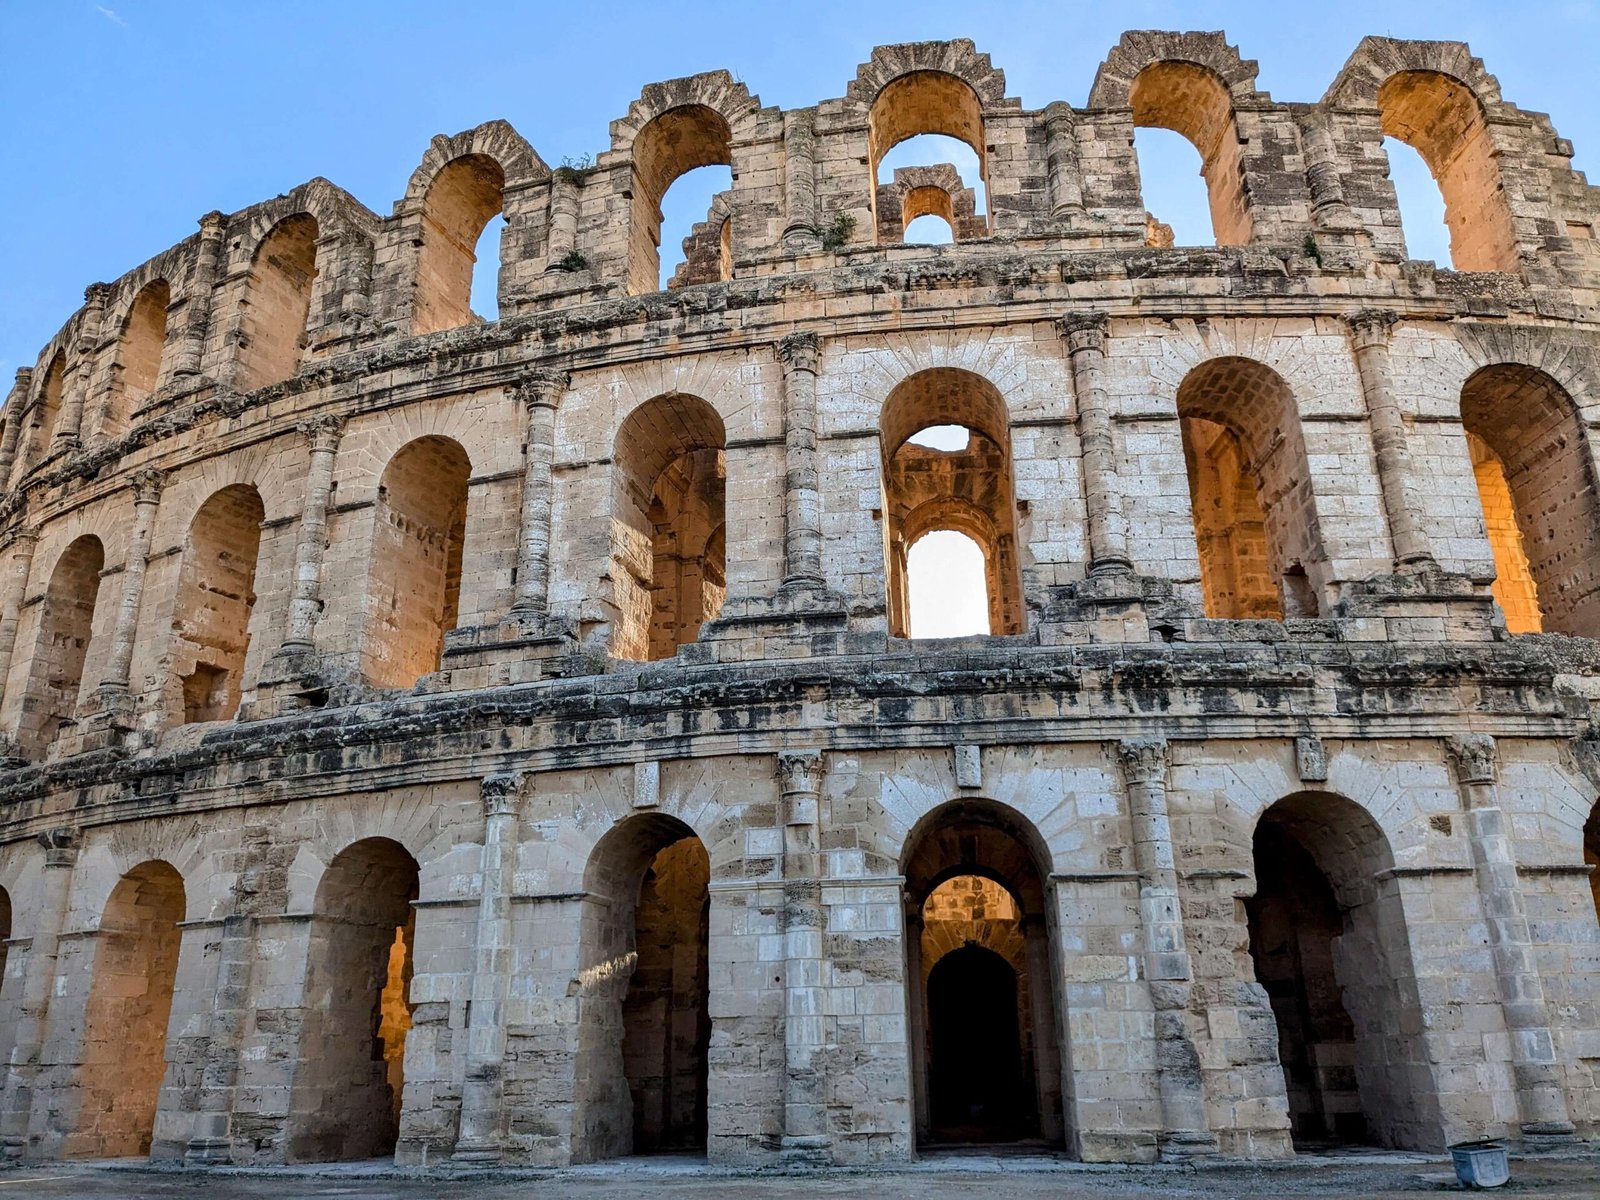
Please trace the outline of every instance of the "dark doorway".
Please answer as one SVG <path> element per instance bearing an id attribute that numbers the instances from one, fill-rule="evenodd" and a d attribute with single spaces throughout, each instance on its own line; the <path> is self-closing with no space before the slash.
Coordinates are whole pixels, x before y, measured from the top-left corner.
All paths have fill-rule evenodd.
<path id="1" fill-rule="evenodd" d="M 944 1142 L 983 1143 L 1009 1141 L 1037 1135 L 1037 1121 L 1029 1089 L 1025 1089 L 1018 1015 L 1017 972 L 998 954 L 981 946 L 969 945 L 946 954 L 930 971 L 928 986 L 930 1041 L 929 1083 L 933 1140 Z"/>
<path id="2" fill-rule="evenodd" d="M 1279 1055 L 1284 1072 L 1293 1142 L 1300 1150 L 1335 1144 L 1360 1144 L 1370 1139 L 1356 1075 L 1356 1032 L 1335 973 L 1335 943 L 1344 933 L 1344 920 L 1330 883 L 1310 855 L 1291 834 L 1269 820 L 1259 825 L 1254 842 L 1259 891 L 1246 902 L 1252 955 L 1257 977 L 1268 993 L 1278 1029 Z"/>

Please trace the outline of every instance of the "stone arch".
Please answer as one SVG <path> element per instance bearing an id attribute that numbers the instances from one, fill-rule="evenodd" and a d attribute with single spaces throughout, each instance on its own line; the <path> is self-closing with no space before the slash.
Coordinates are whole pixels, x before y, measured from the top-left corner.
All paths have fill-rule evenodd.
<path id="1" fill-rule="evenodd" d="M 471 463 L 459 441 L 429 434 L 406 443 L 387 463 L 379 484 L 366 599 L 366 622 L 362 651 L 362 673 L 377 686 L 410 688 L 424 675 L 439 670 L 445 634 L 456 626 L 460 596 Z"/>
<path id="2" fill-rule="evenodd" d="M 1589 880 L 1594 899 L 1597 922 L 1600 922 L 1600 801 L 1596 801 L 1583 830 L 1583 859 L 1592 869 Z"/>
<path id="3" fill-rule="evenodd" d="M 1224 80 L 1209 68 L 1189 61 L 1160 61 L 1145 67 L 1134 80 L 1128 96 L 1135 126 L 1166 128 L 1181 135 L 1195 147 L 1202 160 L 1201 172 L 1207 186 L 1214 239 L 1218 245 L 1245 245 L 1252 238 L 1252 220 L 1243 164 L 1244 147 L 1237 128 L 1231 95 Z"/>
<path id="4" fill-rule="evenodd" d="M 954 528 L 978 542 L 985 555 L 991 631 L 997 634 L 1021 634 L 1024 626 L 1009 417 L 1004 398 L 987 378 L 962 368 L 938 367 L 915 372 L 894 385 L 880 410 L 879 421 L 890 632 L 895 637 L 909 637 L 910 624 L 907 557 L 912 541 L 939 527 Z M 909 441 L 920 430 L 945 425 L 962 426 L 970 432 L 966 449 L 956 451 L 934 450 Z M 941 515 L 958 524 L 940 526 L 929 521 Z"/>
<path id="5" fill-rule="evenodd" d="M 904 242 L 907 228 L 919 217 L 931 215 L 943 220 L 950 228 L 951 240 L 957 242 L 987 236 L 986 218 L 976 213 L 976 195 L 974 189 L 965 185 L 956 169 L 948 163 L 934 166 L 896 168 L 891 184 L 876 184 L 879 244 L 898 244 Z"/>
<path id="6" fill-rule="evenodd" d="M 406 848 L 386 837 L 368 837 L 344 847 L 329 863 L 318 885 L 312 911 L 298 1057 L 294 1067 L 285 1143 L 288 1161 L 329 1161 L 375 1157 L 392 1153 L 397 1139 L 403 1088 L 404 1045 L 413 1007 L 408 991 L 413 967 L 414 903 L 419 897 L 420 868 Z"/>
<path id="7" fill-rule="evenodd" d="M 1396 138 L 1414 147 L 1427 164 L 1444 197 L 1453 266 L 1462 271 L 1519 271 L 1520 263 L 1515 229 L 1500 170 L 1500 155 L 1487 116 L 1501 104 L 1499 85 L 1463 43 L 1403 41 L 1367 36 L 1330 87 L 1323 104 L 1377 112 L 1382 135 Z"/>
<path id="8" fill-rule="evenodd" d="M 907 924 L 906 945 L 912 1079 L 914 1083 L 916 1138 L 921 1145 L 950 1140 L 1006 1141 L 1039 1136 L 1056 1143 L 1065 1138 L 1061 1027 L 1065 1007 L 1056 980 L 1048 885 L 1051 857 L 1035 826 L 1015 809 L 985 798 L 965 798 L 935 807 L 917 822 L 902 843 L 900 860 Z M 1006 964 L 1015 982 L 1016 1060 L 996 1063 L 987 1083 L 972 1076 L 973 1064 L 965 1061 L 953 1072 L 934 1060 L 944 1039 L 937 1038 L 929 988 L 935 968 L 958 946 L 979 945 Z M 977 1094 L 998 1098 L 1003 1090 L 1020 1097 L 1012 1106 L 995 1100 L 972 1128 L 953 1126 L 939 1086 L 954 1077 Z"/>
<path id="9" fill-rule="evenodd" d="M 31 416 L 25 436 L 25 451 L 19 455 L 13 473 L 13 482 L 37 464 L 48 451 L 57 426 L 65 395 L 67 371 L 65 350 L 57 350 L 51 357 L 43 373 L 37 375 L 38 381 L 31 410 Z"/>
<path id="10" fill-rule="evenodd" d="M 752 132 L 759 101 L 726 71 L 715 71 L 647 86 L 626 117 L 611 124 L 612 154 L 631 160 L 631 198 L 627 272 L 629 294 L 646 294 L 659 290 L 661 202 L 669 186 L 684 173 L 703 166 L 727 165 L 737 179 L 741 169 L 735 149 Z"/>
<path id="11" fill-rule="evenodd" d="M 1415 994 L 1404 911 L 1390 843 L 1374 818 L 1357 803 L 1331 792 L 1301 792 L 1277 801 L 1260 813 L 1254 833 L 1255 894 L 1245 901 L 1256 978 L 1266 989 L 1275 1016 L 1294 1139 L 1301 1145 L 1374 1140 L 1389 1147 L 1418 1149 L 1437 1144 L 1441 1132 L 1437 1101 L 1429 1082 L 1420 1008 Z"/>
<path id="12" fill-rule="evenodd" d="M 1323 559 L 1316 519 L 1309 464 L 1293 396 L 1283 376 L 1255 359 L 1230 355 L 1205 360 L 1187 372 L 1176 393 L 1208 616 L 1223 618 L 1272 618 L 1318 615 L 1320 605 L 1306 572 Z"/>
<path id="13" fill-rule="evenodd" d="M 492 160 L 500 170 L 507 191 L 548 181 L 551 172 L 537 152 L 507 121 L 495 119 L 451 136 L 436 135 L 408 182 L 403 203 L 407 205 L 420 205 L 441 172 L 452 163 L 464 157 L 477 156 Z"/>
<path id="14" fill-rule="evenodd" d="M 307 342 L 314 281 L 318 273 L 317 246 L 321 226 L 311 212 L 297 212 L 276 222 L 258 244 L 253 254 L 241 306 L 234 386 L 241 391 L 251 391 L 289 378 L 297 374 Z"/>
<path id="15" fill-rule="evenodd" d="M 254 589 L 265 510 L 259 490 L 249 484 L 231 484 L 211 494 L 194 515 L 184 541 L 177 593 L 173 609 L 169 683 L 163 699 L 168 724 L 231 719 L 239 707 L 256 596 Z"/>
<path id="16" fill-rule="evenodd" d="M 24 749 L 41 756 L 62 728 L 73 725 L 81 694 L 84 670 L 105 561 L 104 546 L 99 537 L 87 533 L 75 539 L 56 560 L 40 608 L 38 628 L 26 692 L 32 703 L 25 706 L 17 732 Z"/>
<path id="17" fill-rule="evenodd" d="M 1523 619 L 1523 628 L 1590 636 L 1600 635 L 1600 507 L 1591 448 L 1574 399 L 1556 379 L 1536 367 L 1499 362 L 1476 370 L 1466 381 L 1461 390 L 1461 417 L 1469 439 L 1476 439 L 1476 472 L 1499 577 L 1495 594 L 1509 614 L 1528 608 L 1525 590 L 1520 605 L 1513 585 L 1519 577 L 1532 582 L 1534 610 Z"/>
<path id="18" fill-rule="evenodd" d="M 186 902 L 184 879 L 172 865 L 159 859 L 140 864 L 123 875 L 111 892 L 100 921 L 83 1036 L 78 1119 L 61 1146 L 64 1157 L 117 1157 L 149 1154 L 160 1088 L 165 1069 L 165 1054 Z"/>
<path id="19" fill-rule="evenodd" d="M 581 957 L 573 1150 L 574 1161 L 587 1161 L 647 1150 L 705 1148 L 707 1126 L 708 1053 L 711 1036 L 709 1004 L 709 856 L 698 834 L 680 818 L 657 812 L 631 815 L 618 822 L 597 841 L 585 869 L 581 932 Z"/>
<path id="20" fill-rule="evenodd" d="M 612 551 L 609 570 L 612 599 L 616 612 L 612 651 L 619 658 L 642 660 L 670 657 L 679 645 L 696 640 L 701 624 L 719 614 L 726 591 L 724 562 L 711 559 L 712 535 L 724 523 L 726 435 L 722 419 L 710 404 L 694 395 L 671 393 L 651 399 L 629 413 L 617 433 L 613 461 Z"/>
<path id="21" fill-rule="evenodd" d="M 161 383 L 171 292 L 167 279 L 157 277 L 144 285 L 134 297 L 122 326 L 116 353 L 116 377 L 106 411 L 102 433 L 114 437 L 125 431 L 130 417 Z"/>
<path id="22" fill-rule="evenodd" d="M 0 981 L 4 980 L 10 941 L 13 935 L 13 925 L 14 917 L 11 893 L 6 887 L 0 885 Z M 0 1028 L 0 1049 L 9 1055 L 11 1030 L 7 1028 Z"/>
<path id="23" fill-rule="evenodd" d="M 491 219 L 505 210 L 506 171 L 494 157 L 471 152 L 452 159 L 435 173 L 421 201 L 421 227 L 412 313 L 412 333 L 425 334 L 471 324 L 478 319 L 470 307 L 477 241 Z"/>

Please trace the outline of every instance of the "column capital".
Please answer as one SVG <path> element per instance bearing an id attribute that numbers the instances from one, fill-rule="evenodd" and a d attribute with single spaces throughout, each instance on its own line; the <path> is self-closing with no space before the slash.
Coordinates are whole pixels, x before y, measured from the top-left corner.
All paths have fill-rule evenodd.
<path id="1" fill-rule="evenodd" d="M 130 481 L 133 489 L 136 504 L 153 504 L 158 502 L 166 480 L 166 472 L 153 468 L 144 468 L 132 474 Z"/>
<path id="2" fill-rule="evenodd" d="M 344 426 L 344 417 L 332 414 L 321 414 L 307 419 L 297 424 L 296 428 L 308 441 L 313 452 L 320 450 L 331 451 L 337 448 Z"/>
<path id="3" fill-rule="evenodd" d="M 1075 355 L 1080 352 L 1092 350 L 1104 354 L 1107 337 L 1109 318 L 1105 312 L 1097 310 L 1070 313 L 1056 319 L 1057 334 L 1067 343 L 1069 352 Z"/>
<path id="4" fill-rule="evenodd" d="M 1069 127 L 1076 125 L 1076 116 L 1071 106 L 1063 101 L 1058 100 L 1050 103 L 1043 109 L 1043 116 L 1047 128 L 1065 123 Z"/>
<path id="5" fill-rule="evenodd" d="M 529 409 L 544 407 L 553 409 L 558 407 L 561 395 L 570 387 L 571 377 L 570 372 L 558 369 L 541 368 L 527 372 L 516 385 L 515 390 L 518 401 Z"/>
<path id="6" fill-rule="evenodd" d="M 84 293 L 85 302 L 93 307 L 103 307 L 113 290 L 110 284 L 103 282 L 95 282 L 87 286 Z"/>
<path id="7" fill-rule="evenodd" d="M 46 867 L 61 868 L 69 868 L 75 864 L 78 851 L 79 836 L 77 830 L 67 827 L 55 827 L 37 835 L 37 841 L 44 848 L 46 857 L 45 862 Z"/>
<path id="8" fill-rule="evenodd" d="M 1447 754 L 1459 784 L 1464 786 L 1475 784 L 1494 784 L 1497 774 L 1497 741 L 1490 735 L 1468 733 L 1449 737 L 1446 741 Z"/>
<path id="9" fill-rule="evenodd" d="M 488 774 L 480 781 L 480 793 L 486 817 L 515 815 L 526 788 L 528 776 L 522 772 Z"/>
<path id="10" fill-rule="evenodd" d="M 1391 310 L 1376 308 L 1366 308 L 1344 315 L 1343 319 L 1358 350 L 1378 345 L 1386 345 L 1390 338 L 1393 327 L 1399 320 L 1398 314 Z"/>
<path id="11" fill-rule="evenodd" d="M 218 210 L 213 210 L 204 214 L 199 218 L 197 223 L 201 230 L 203 235 L 218 235 L 222 233 L 226 218 L 224 213 Z"/>
<path id="12" fill-rule="evenodd" d="M 799 331 L 787 335 L 775 344 L 775 352 L 786 374 L 796 370 L 816 374 L 820 350 L 820 338 L 815 332 Z"/>
<path id="13" fill-rule="evenodd" d="M 784 794 L 819 792 L 822 776 L 822 755 L 820 749 L 804 750 L 785 750 L 778 753 L 778 772 Z"/>
<path id="14" fill-rule="evenodd" d="M 33 374 L 33 367 L 20 367 L 15 371 L 13 387 L 25 390 L 31 385 Z"/>
<path id="15" fill-rule="evenodd" d="M 1122 739 L 1117 745 L 1117 753 L 1126 782 L 1130 785 L 1139 784 L 1149 785 L 1164 783 L 1169 761 L 1168 743 L 1165 738 L 1155 737 Z"/>

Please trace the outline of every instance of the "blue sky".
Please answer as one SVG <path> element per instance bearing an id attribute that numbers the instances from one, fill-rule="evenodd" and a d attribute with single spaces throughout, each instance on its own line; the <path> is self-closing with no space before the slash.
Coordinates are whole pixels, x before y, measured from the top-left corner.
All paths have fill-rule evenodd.
<path id="1" fill-rule="evenodd" d="M 803 5 L 631 3 L 588 4 L 211 2 L 0 0 L 0 43 L 7 51 L 0 78 L 0 160 L 6 164 L 0 246 L 0 379 L 33 362 L 40 347 L 80 303 L 87 283 L 116 276 L 191 233 L 203 211 L 238 209 L 323 174 L 382 215 L 388 212 L 432 137 L 497 117 L 509 119 L 551 164 L 607 148 L 607 128 L 647 82 L 719 67 L 730 69 L 767 103 L 790 107 L 840 95 L 873 44 L 969 35 L 1007 73 L 1009 92 L 1031 108 L 1059 98 L 1082 104 L 1098 64 L 1124 28 L 1225 29 L 1246 56 L 1260 61 L 1260 85 L 1281 100 L 1316 100 L 1364 33 L 1466 39 L 1499 77 L 1508 100 L 1552 114 L 1559 131 L 1577 144 L 1579 167 L 1600 168 L 1600 130 L 1592 84 L 1600 34 L 1596 3 L 1505 3 L 1284 5 L 1128 2 L 1118 4 L 840 3 L 818 0 Z M 1177 147 L 1173 179 L 1195 186 L 1193 152 Z M 1168 169 L 1140 138 L 1152 192 Z"/>

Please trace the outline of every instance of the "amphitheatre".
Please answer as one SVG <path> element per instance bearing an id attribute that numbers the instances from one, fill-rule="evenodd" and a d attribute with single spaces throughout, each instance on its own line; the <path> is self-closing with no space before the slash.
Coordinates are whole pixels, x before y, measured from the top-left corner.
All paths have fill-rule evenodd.
<path id="1" fill-rule="evenodd" d="M 780 112 L 722 70 L 645 86 L 593 159 L 553 168 L 504 121 L 433 139 L 388 216 L 319 178 L 227 215 L 109 283 L 95 283 L 4 404 L 0 518 L 0 1149 L 13 1161 L 143 1156 L 202 1167 L 359 1159 L 556 1166 L 666 1150 L 714 1164 L 880 1164 L 947 1146 L 1033 1145 L 1093 1163 L 1279 1158 L 1336 1144 L 1430 1150 L 1484 1136 L 1526 1151 L 1585 1146 L 1600 1126 L 1600 495 L 1600 200 L 1546 116 L 1518 109 L 1464 44 L 1365 38 L 1317 102 L 1277 101 L 1223 34 L 1138 31 L 1111 48 L 1082 106 L 1024 107 L 966 39 L 878 47 L 836 98 Z M 981 549 L 988 633 L 912 639 L 912 547 L 943 530 Z M 1173 130 L 1202 160 L 1215 244 L 1178 246 L 1143 201 L 1134 130 Z M 1416 149 L 1443 193 L 1452 268 L 1408 256 L 1384 139 Z M 661 288 L 661 200 L 676 178 L 713 163 L 732 173 Z M 970 146 L 982 178 L 938 162 L 879 176 L 891 148 L 930 133 Z M 469 307 L 478 235 L 503 219 L 494 321 Z M 950 244 L 906 244 L 910 222 L 944 217 Z M 952 450 L 920 436 L 953 425 L 967 432 Z"/>

